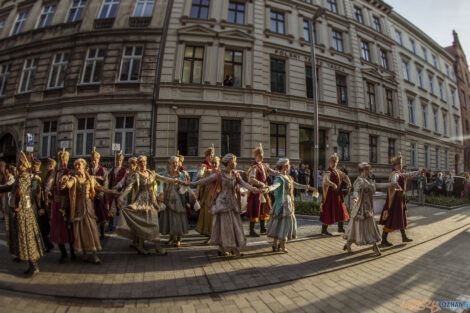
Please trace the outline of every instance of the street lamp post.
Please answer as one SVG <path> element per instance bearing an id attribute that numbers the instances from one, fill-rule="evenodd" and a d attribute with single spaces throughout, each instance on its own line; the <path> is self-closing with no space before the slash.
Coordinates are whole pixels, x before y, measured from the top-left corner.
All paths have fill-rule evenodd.
<path id="1" fill-rule="evenodd" d="M 311 62 L 312 84 L 313 111 L 314 135 L 314 170 L 313 168 L 314 176 L 314 187 L 318 189 L 318 180 L 319 146 L 319 136 L 318 113 L 317 85 L 316 70 L 316 63 L 315 46 L 313 28 L 313 23 L 325 12 L 323 8 L 319 8 L 315 13 L 312 19 L 308 24 L 309 34 L 311 53 Z"/>

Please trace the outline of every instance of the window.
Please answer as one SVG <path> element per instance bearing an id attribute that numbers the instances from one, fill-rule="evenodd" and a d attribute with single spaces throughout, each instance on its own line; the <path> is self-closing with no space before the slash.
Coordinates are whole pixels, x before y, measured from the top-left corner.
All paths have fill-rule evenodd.
<path id="1" fill-rule="evenodd" d="M 424 158 L 425 156 L 424 161 L 425 165 L 423 166 L 426 168 L 430 168 L 430 151 L 428 146 L 426 144 L 424 147 L 424 155 L 425 153 Z"/>
<path id="2" fill-rule="evenodd" d="M 388 56 L 386 51 L 382 49 L 380 49 L 380 53 L 381 65 L 384 69 L 389 69 L 388 60 Z"/>
<path id="3" fill-rule="evenodd" d="M 154 4 L 154 0 L 137 0 L 133 15 L 135 17 L 151 17 L 152 15 Z"/>
<path id="4" fill-rule="evenodd" d="M 428 120 L 428 112 L 427 105 L 422 105 L 422 116 L 423 128 L 425 129 L 429 129 Z"/>
<path id="5" fill-rule="evenodd" d="M 8 79 L 9 69 L 9 65 L 7 65 L 3 64 L 5 65 L 0 65 L 0 96 L 4 96 L 6 91 L 5 89 Z"/>
<path id="6" fill-rule="evenodd" d="M 409 123 L 415 125 L 416 125 L 415 110 L 415 108 L 414 99 L 410 98 L 408 98 L 408 105 L 409 119 Z"/>
<path id="7" fill-rule="evenodd" d="M 397 30 L 395 30 L 396 40 L 400 45 L 403 45 L 403 41 L 401 32 Z"/>
<path id="8" fill-rule="evenodd" d="M 422 70 L 418 68 L 417 67 L 417 71 L 418 83 L 420 88 L 425 89 L 423 77 Z"/>
<path id="9" fill-rule="evenodd" d="M 105 49 L 93 48 L 88 50 L 83 71 L 82 80 L 82 84 L 96 83 L 100 82 L 101 75 L 102 73 L 105 53 Z"/>
<path id="10" fill-rule="evenodd" d="M 64 53 L 58 53 L 54 55 L 49 76 L 48 84 L 48 88 L 59 88 L 63 87 L 66 71 L 67 64 L 68 54 Z"/>
<path id="11" fill-rule="evenodd" d="M 388 157 L 389 159 L 393 157 L 395 157 L 395 146 L 396 140 L 392 138 L 389 138 L 388 141 Z"/>
<path id="12" fill-rule="evenodd" d="M 80 118 L 78 119 L 76 135 L 75 156 L 85 156 L 91 153 L 94 142 L 94 134 L 95 122 L 94 118 L 91 117 L 87 118 Z"/>
<path id="13" fill-rule="evenodd" d="M 307 3 L 311 4 L 312 2 L 312 0 L 304 0 L 305 3 Z"/>
<path id="14" fill-rule="evenodd" d="M 178 123 L 178 149 L 182 155 L 193 156 L 197 156 L 198 152 L 198 145 L 199 123 L 199 119 L 195 118 L 179 118 Z"/>
<path id="15" fill-rule="evenodd" d="M 305 66 L 306 80 L 306 96 L 309 98 L 313 98 L 313 88 L 312 83 L 313 85 L 312 77 L 312 73 L 310 64 Z"/>
<path id="16" fill-rule="evenodd" d="M 270 64 L 271 68 L 271 75 L 270 73 L 271 79 L 271 92 L 285 93 L 286 91 L 286 81 L 285 64 L 285 60 L 271 58 Z"/>
<path id="17" fill-rule="evenodd" d="M 27 12 L 21 12 L 23 13 L 18 13 L 17 17 L 11 32 L 11 35 L 15 35 L 20 33 L 22 30 L 26 21 L 28 14 Z"/>
<path id="18" fill-rule="evenodd" d="M 234 50 L 225 50 L 224 69 L 224 73 L 225 77 L 224 82 L 224 86 L 242 87 L 243 58 L 243 52 Z"/>
<path id="19" fill-rule="evenodd" d="M 230 1 L 229 5 L 228 18 L 228 22 L 238 24 L 244 24 L 245 22 L 245 4 L 243 3 L 236 2 Z"/>
<path id="20" fill-rule="evenodd" d="M 310 41 L 309 25 L 309 21 L 305 20 L 303 22 L 303 30 L 304 40 L 309 41 Z M 317 40 L 315 32 L 315 25 L 312 24 L 312 31 L 314 39 L 314 42 L 317 43 Z"/>
<path id="21" fill-rule="evenodd" d="M 328 10 L 334 13 L 338 13 L 338 10 L 336 0 L 327 0 L 327 6 Z"/>
<path id="22" fill-rule="evenodd" d="M 286 125 L 282 124 L 276 124 L 272 123 L 270 126 L 270 151 L 271 157 L 282 157 L 286 156 Z"/>
<path id="23" fill-rule="evenodd" d="M 431 93 L 431 94 L 435 95 L 434 84 L 434 77 L 430 75 L 429 76 L 429 87 L 430 87 L 429 89 Z"/>
<path id="24" fill-rule="evenodd" d="M 183 72 L 182 79 L 183 83 L 191 83 L 200 84 L 202 81 L 203 59 L 204 55 L 204 47 L 186 46 L 185 50 Z"/>
<path id="25" fill-rule="evenodd" d="M 404 79 L 407 81 L 411 82 L 411 78 L 409 70 L 409 65 L 406 61 L 402 61 L 403 71 Z"/>
<path id="26" fill-rule="evenodd" d="M 86 0 L 74 0 L 71 7 L 70 7 L 67 19 L 67 22 L 75 22 L 81 20 L 81 17 L 86 5 Z"/>
<path id="27" fill-rule="evenodd" d="M 43 124 L 43 129 L 41 137 L 41 157 L 44 158 L 57 155 L 56 154 L 57 134 L 57 121 L 44 121 Z"/>
<path id="28" fill-rule="evenodd" d="M 365 60 L 370 62 L 371 60 L 370 54 L 369 45 L 367 42 L 363 41 L 361 41 L 361 50 L 362 58 Z"/>
<path id="29" fill-rule="evenodd" d="M 438 112 L 437 110 L 433 110 L 434 120 L 434 127 L 435 125 L 434 129 L 436 133 L 439 133 L 439 119 Z"/>
<path id="30" fill-rule="evenodd" d="M 367 94 L 369 109 L 372 112 L 376 112 L 376 108 L 375 91 L 375 85 L 372 83 L 367 82 Z"/>
<path id="31" fill-rule="evenodd" d="M 122 150 L 125 155 L 133 155 L 134 137 L 134 116 L 126 116 L 124 117 L 116 117 L 115 123 L 114 138 L 114 143 L 120 144 L 120 150 Z"/>
<path id="32" fill-rule="evenodd" d="M 437 146 L 435 150 L 436 156 L 435 155 L 436 161 L 436 168 L 438 171 L 441 167 L 441 159 L 440 150 Z"/>
<path id="33" fill-rule="evenodd" d="M 381 33 L 382 32 L 380 20 L 378 17 L 374 16 L 373 17 L 373 23 L 376 31 Z"/>
<path id="34" fill-rule="evenodd" d="M 411 50 L 415 55 L 416 53 L 416 47 L 415 42 L 414 40 L 410 38 L 409 41 L 410 39 L 410 46 Z"/>
<path id="35" fill-rule="evenodd" d="M 364 24 L 363 16 L 362 14 L 362 10 L 360 8 L 354 7 L 354 11 L 356 19 L 359 23 Z"/>
<path id="36" fill-rule="evenodd" d="M 208 19 L 209 8 L 210 4 L 210 0 L 192 0 L 192 5 L 190 14 L 190 18 L 203 19 Z"/>
<path id="37" fill-rule="evenodd" d="M 391 117 L 395 116 L 394 115 L 393 95 L 393 91 L 390 89 L 385 89 L 386 99 L 386 114 Z"/>
<path id="38" fill-rule="evenodd" d="M 456 91 L 455 90 L 451 88 L 451 101 L 453 106 L 457 106 L 456 93 Z"/>
<path id="39" fill-rule="evenodd" d="M 51 21 L 53 15 L 55 11 L 55 6 L 45 6 L 47 7 L 43 7 L 43 9 L 39 17 L 36 28 L 43 28 L 49 25 Z"/>
<path id="40" fill-rule="evenodd" d="M 222 155 L 229 153 L 240 156 L 241 152 L 241 120 L 222 120 Z"/>
<path id="41" fill-rule="evenodd" d="M 449 64 L 445 64 L 446 72 L 447 76 L 450 77 L 451 77 L 450 69 L 448 65 Z"/>
<path id="42" fill-rule="evenodd" d="M 422 51 L 423 57 L 426 62 L 428 62 L 428 58 L 427 51 L 425 47 L 422 47 Z"/>
<path id="43" fill-rule="evenodd" d="M 467 107 L 466 96 L 464 91 L 462 91 L 462 96 L 463 106 L 466 108 Z"/>
<path id="44" fill-rule="evenodd" d="M 283 34 L 285 33 L 284 27 L 285 28 L 284 18 L 284 14 L 279 12 L 273 11 L 271 11 L 270 26 L 270 30 L 273 32 Z"/>
<path id="45" fill-rule="evenodd" d="M 336 80 L 337 96 L 338 104 L 344 105 L 348 105 L 347 85 L 347 81 L 346 76 L 340 74 L 336 74 Z"/>
<path id="46" fill-rule="evenodd" d="M 143 51 L 143 46 L 126 46 L 122 57 L 120 70 L 119 81 L 124 82 L 131 82 L 131 81 L 135 82 L 139 80 Z"/>
<path id="47" fill-rule="evenodd" d="M 23 70 L 21 76 L 18 92 L 21 93 L 31 92 L 32 91 L 32 87 L 34 80 L 34 75 L 35 73 L 37 60 L 35 59 L 26 59 L 24 63 Z"/>
<path id="48" fill-rule="evenodd" d="M 3 30 L 5 25 L 5 19 L 1 19 L 0 22 L 0 34 Z"/>
<path id="49" fill-rule="evenodd" d="M 455 135 L 457 138 L 455 139 L 459 139 L 460 135 L 459 120 L 457 117 L 455 120 Z"/>
<path id="50" fill-rule="evenodd" d="M 438 82 L 440 97 L 442 100 L 446 101 L 446 99 L 444 87 L 442 82 L 440 81 L 438 81 Z"/>
<path id="51" fill-rule="evenodd" d="M 369 136 L 369 159 L 370 163 L 377 163 L 377 137 L 375 136 Z"/>
<path id="52" fill-rule="evenodd" d="M 418 167 L 418 160 L 417 155 L 418 157 L 417 147 L 416 143 L 411 143 L 411 166 L 415 168 Z"/>
<path id="53" fill-rule="evenodd" d="M 445 170 L 449 170 L 449 159 L 448 150 L 445 150 Z"/>
<path id="54" fill-rule="evenodd" d="M 342 37 L 342 33 L 338 31 L 334 30 L 332 30 L 333 46 L 334 49 L 341 52 L 344 52 L 343 41 Z"/>
<path id="55" fill-rule="evenodd" d="M 111 18 L 115 18 L 119 5 L 119 0 L 103 0 L 103 2 L 99 16 L 100 19 Z"/>
<path id="56" fill-rule="evenodd" d="M 350 161 L 350 155 L 349 150 L 350 142 L 349 137 L 349 133 L 339 131 L 338 136 L 338 138 L 345 138 L 344 143 L 345 143 L 344 146 L 338 146 L 338 156 L 340 161 Z"/>
<path id="57" fill-rule="evenodd" d="M 449 135 L 448 127 L 447 114 L 443 112 L 442 114 L 443 120 L 443 127 L 444 135 L 447 136 Z"/>
<path id="58" fill-rule="evenodd" d="M 439 66 L 438 60 L 436 56 L 437 55 L 432 55 L 433 60 L 433 64 L 436 69 L 437 69 L 441 68 Z"/>

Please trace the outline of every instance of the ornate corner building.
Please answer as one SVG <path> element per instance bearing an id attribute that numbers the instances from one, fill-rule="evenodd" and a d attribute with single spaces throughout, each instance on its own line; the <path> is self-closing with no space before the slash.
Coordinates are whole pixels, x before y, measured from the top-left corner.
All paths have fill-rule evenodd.
<path id="1" fill-rule="evenodd" d="M 251 161 L 251 151 L 259 142 L 263 144 L 268 161 L 274 162 L 280 157 L 288 157 L 295 162 L 313 163 L 313 116 L 310 41 L 315 42 L 319 113 L 320 166 L 324 168 L 328 154 L 337 152 L 343 165 L 354 175 L 357 162 L 368 161 L 374 164 L 376 177 L 387 177 L 389 169 L 388 158 L 400 151 L 406 152 L 408 168 L 421 167 L 434 161 L 435 169 L 458 169 L 462 148 L 460 130 L 453 123 L 462 124 L 459 100 L 453 101 L 457 85 L 451 66 L 455 59 L 425 34 L 396 13 L 385 2 L 378 0 L 216 0 L 174 0 L 163 59 L 159 98 L 156 102 L 156 129 L 153 135 L 150 130 L 157 56 L 168 0 L 102 0 L 2 1 L 0 12 L 0 131 L 0 153 L 13 159 L 27 133 L 35 134 L 35 152 L 41 159 L 54 154 L 61 146 L 69 149 L 73 157 L 87 156 L 94 145 L 104 157 L 111 159 L 115 142 L 128 155 L 150 153 L 152 137 L 155 141 L 154 160 L 158 167 L 164 167 L 169 156 L 179 151 L 186 156 L 186 168 L 200 165 L 204 149 L 214 142 L 217 154 L 233 153 L 239 156 L 240 167 L 246 168 Z M 428 63 L 396 38 L 397 30 L 403 37 L 412 35 L 417 50 L 421 45 L 437 58 L 442 68 L 433 68 L 433 58 Z M 419 89 L 415 67 L 434 75 L 436 96 L 427 88 Z M 308 22 L 320 6 L 327 12 L 315 22 L 313 39 L 308 32 Z M 421 109 L 417 106 L 429 104 L 429 124 L 425 127 L 420 124 Z M 433 108 L 438 111 L 439 132 L 432 131 Z M 404 62 L 408 64 L 410 72 L 405 76 Z M 440 98 L 440 82 L 446 94 Z M 410 115 L 410 98 L 415 106 Z M 446 113 L 447 122 L 441 118 Z"/>

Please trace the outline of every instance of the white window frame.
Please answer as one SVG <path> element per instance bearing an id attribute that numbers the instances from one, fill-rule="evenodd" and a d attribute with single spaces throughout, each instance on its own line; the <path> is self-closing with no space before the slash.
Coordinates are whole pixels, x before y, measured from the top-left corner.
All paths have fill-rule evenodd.
<path id="1" fill-rule="evenodd" d="M 41 13 L 38 18 L 36 25 L 36 29 L 43 28 L 47 27 L 51 22 L 53 16 L 55 12 L 56 6 L 54 5 L 50 5 L 48 6 L 44 6 L 42 9 Z"/>
<path id="2" fill-rule="evenodd" d="M 411 143 L 411 165 L 413 168 L 417 168 L 418 166 L 418 157 L 417 144 L 415 143 Z"/>
<path id="3" fill-rule="evenodd" d="M 460 137 L 460 132 L 459 121 L 457 117 L 454 121 L 455 123 L 455 135 L 456 139 L 458 139 L 459 141 Z"/>
<path id="4" fill-rule="evenodd" d="M 411 49 L 410 49 L 413 53 L 414 54 L 416 55 L 416 44 L 414 39 L 410 38 L 409 37 L 410 45 Z"/>
<path id="5" fill-rule="evenodd" d="M 134 8 L 133 17 L 150 17 L 153 15 L 153 11 L 155 2 L 155 0 L 137 0 Z M 136 15 L 137 11 L 137 9 L 140 4 L 142 6 L 141 13 L 140 15 Z M 148 6 L 151 6 L 150 15 L 145 15 L 145 13 L 147 10 Z"/>
<path id="6" fill-rule="evenodd" d="M 414 99 L 410 98 L 408 98 L 408 105 L 409 119 L 409 123 L 413 125 L 416 125 L 416 120 L 415 107 L 415 103 Z"/>
<path id="7" fill-rule="evenodd" d="M 428 76 L 429 80 L 429 88 L 430 86 L 429 90 L 431 93 L 431 94 L 435 95 L 434 80 L 434 76 L 430 75 Z"/>
<path id="8" fill-rule="evenodd" d="M 9 64 L 3 64 L 1 65 L 0 66 L 0 97 L 5 96 L 5 87 L 7 83 L 8 79 L 9 69 Z"/>
<path id="9" fill-rule="evenodd" d="M 433 64 L 436 69 L 440 69 L 438 58 L 437 56 L 433 54 L 432 56 L 433 60 Z"/>
<path id="10" fill-rule="evenodd" d="M 365 61 L 371 62 L 371 55 L 369 45 L 369 43 L 365 41 L 361 41 L 361 55 L 362 59 L 367 60 Z"/>
<path id="11" fill-rule="evenodd" d="M 124 49 L 123 49 L 121 61 L 119 74 L 118 81 L 121 82 L 138 82 L 140 79 L 140 75 L 142 67 L 142 63 L 144 51 L 144 47 L 142 46 L 124 46 Z M 121 78 L 123 67 L 123 66 L 126 61 L 129 61 L 129 70 L 127 74 L 127 79 L 123 80 Z M 134 66 L 139 66 L 139 70 L 138 77 L 135 81 L 130 79 Z M 135 54 L 138 47 L 141 51 L 141 52 L 140 56 Z M 131 50 L 131 55 L 126 55 L 126 52 L 129 47 Z"/>
<path id="12" fill-rule="evenodd" d="M 389 69 L 389 64 L 388 55 L 387 51 L 383 49 L 379 49 L 380 57 L 381 66 L 385 69 Z"/>
<path id="13" fill-rule="evenodd" d="M 399 45 L 403 46 L 403 39 L 401 31 L 400 31 L 396 29 L 395 30 L 395 34 L 396 40 Z"/>
<path id="14" fill-rule="evenodd" d="M 446 96 L 446 92 L 445 87 L 443 83 L 444 82 L 438 81 L 438 83 L 440 95 L 441 100 L 447 101 Z"/>
<path id="15" fill-rule="evenodd" d="M 34 74 L 34 72 L 36 69 L 36 59 L 34 58 L 29 58 L 24 61 L 24 63 L 18 87 L 18 93 L 28 93 L 32 91 L 32 84 L 31 79 Z M 25 78 L 26 80 L 26 85 L 24 82 Z M 28 89 L 30 85 L 31 89 Z M 34 76 L 33 79 L 34 81 Z"/>
<path id="16" fill-rule="evenodd" d="M 55 146 L 57 150 L 57 120 L 44 120 L 42 126 L 42 131 L 40 145 L 41 145 L 40 150 L 41 156 L 42 158 L 53 157 L 55 156 L 57 151 L 51 151 L 52 142 L 55 141 Z M 47 145 L 46 150 L 47 150 L 46 154 L 43 153 L 44 145 L 44 138 L 47 138 Z M 55 132 L 51 131 L 51 124 L 55 122 L 56 124 L 56 130 Z M 46 132 L 44 132 L 44 125 L 45 123 L 49 123 L 49 130 Z"/>
<path id="17" fill-rule="evenodd" d="M 376 16 L 373 16 L 373 20 L 374 28 L 377 32 L 382 33 L 382 28 L 380 18 Z"/>
<path id="18" fill-rule="evenodd" d="M 56 53 L 53 57 L 50 71 L 49 75 L 47 88 L 49 89 L 62 88 L 64 85 L 64 80 L 60 81 L 61 73 L 66 70 L 66 69 L 68 62 L 67 58 L 67 54 L 63 52 L 59 53 Z M 52 76 L 54 71 L 54 68 L 58 68 L 57 70 L 55 80 Z"/>
<path id="19" fill-rule="evenodd" d="M 411 77 L 409 69 L 409 63 L 404 60 L 402 60 L 403 76 L 404 80 L 411 82 Z"/>
<path id="20" fill-rule="evenodd" d="M 417 68 L 417 72 L 418 82 L 420 88 L 425 89 L 423 74 L 421 69 Z"/>
<path id="21" fill-rule="evenodd" d="M 333 49 L 336 51 L 345 52 L 343 33 L 341 31 L 334 29 L 333 28 L 331 33 L 332 35 Z M 339 37 L 335 37 L 335 33 L 339 35 Z"/>
<path id="22" fill-rule="evenodd" d="M 80 117 L 78 118 L 77 119 L 77 127 L 75 131 L 75 135 L 74 148 L 75 156 L 85 156 L 89 153 L 86 151 L 87 135 L 91 133 L 93 135 L 92 144 L 91 146 L 95 145 L 94 144 L 96 124 L 96 118 L 94 117 Z M 77 151 L 77 147 L 78 135 L 82 135 L 82 151 Z M 81 130 L 78 129 L 78 122 L 81 118 L 85 119 L 85 128 Z M 92 118 L 93 120 L 93 124 L 94 124 L 92 129 L 87 129 L 88 119 L 89 119 Z"/>
<path id="23" fill-rule="evenodd" d="M 19 12 L 17 15 L 14 23 L 10 33 L 10 36 L 15 35 L 21 33 L 24 27 L 24 26 L 29 14 L 29 12 Z M 16 32 L 15 30 L 16 28 Z"/>
<path id="24" fill-rule="evenodd" d="M 451 87 L 451 98 L 452 106 L 457 106 L 457 103 L 456 90 Z"/>
<path id="25" fill-rule="evenodd" d="M 427 62 L 428 62 L 428 57 L 427 50 L 426 48 L 422 46 L 423 59 Z"/>
<path id="26" fill-rule="evenodd" d="M 436 110 L 433 110 L 434 126 L 434 130 L 436 133 L 440 133 L 439 116 L 437 108 Z"/>
<path id="27" fill-rule="evenodd" d="M 105 51 L 104 49 L 100 48 L 89 48 L 87 52 L 87 54 L 83 68 L 81 80 L 81 84 L 99 84 L 100 80 L 96 81 L 92 81 L 93 77 L 95 73 L 96 67 L 97 62 L 103 62 L 104 64 L 104 56 L 100 57 L 99 55 L 102 50 Z M 85 74 L 87 67 L 88 64 L 92 64 L 92 69 L 90 73 L 89 81 L 85 82 Z M 90 55 L 91 51 L 95 51 L 95 52 L 94 56 L 90 57 Z"/>
<path id="28" fill-rule="evenodd" d="M 449 136 L 448 124 L 447 115 L 447 114 L 443 112 L 442 114 L 443 120 L 443 131 L 445 136 Z"/>
<path id="29" fill-rule="evenodd" d="M 71 5 L 68 11 L 65 21 L 65 23 L 71 23 L 76 22 L 82 19 L 83 13 L 85 9 L 87 2 L 87 0 L 74 0 Z M 70 20 L 71 15 L 72 16 L 73 16 L 72 20 Z M 74 10 L 73 12 L 71 11 Z"/>
<path id="30" fill-rule="evenodd" d="M 441 169 L 441 155 L 440 148 L 438 147 L 436 147 L 436 169 L 439 170 Z"/>
<path id="31" fill-rule="evenodd" d="M 120 0 L 103 0 L 100 11 L 98 15 L 98 18 L 101 19 L 116 18 L 117 13 L 119 8 L 120 2 Z M 117 5 L 116 9 L 115 16 L 110 16 L 111 11 L 112 13 L 112 8 Z M 104 9 L 107 12 L 102 17 Z"/>
<path id="32" fill-rule="evenodd" d="M 425 104 L 423 105 L 422 106 L 422 111 L 423 127 L 425 129 L 429 129 L 428 116 L 428 106 L 429 105 Z"/>
<path id="33" fill-rule="evenodd" d="M 424 148 L 424 167 L 426 168 L 430 168 L 430 150 L 428 145 L 425 145 Z"/>
<path id="34" fill-rule="evenodd" d="M 131 116 L 128 115 L 126 116 L 115 116 L 114 123 L 113 139 L 113 143 L 119 143 L 120 145 L 120 150 L 122 150 L 125 156 L 126 155 L 133 155 L 134 153 L 135 139 L 135 116 Z M 126 134 L 129 134 L 127 133 L 132 133 L 132 144 L 131 151 L 127 153 L 126 150 Z M 130 118 L 131 117 L 133 118 L 133 123 L 132 128 L 126 128 L 126 118 Z M 118 118 L 122 118 L 124 119 L 123 124 L 123 128 L 116 128 Z M 121 142 L 116 142 L 116 133 L 121 133 Z"/>

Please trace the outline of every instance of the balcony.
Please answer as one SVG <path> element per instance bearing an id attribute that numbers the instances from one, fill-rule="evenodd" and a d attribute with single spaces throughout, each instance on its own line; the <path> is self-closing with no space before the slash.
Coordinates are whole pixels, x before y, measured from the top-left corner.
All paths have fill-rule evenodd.
<path id="1" fill-rule="evenodd" d="M 95 19 L 94 22 L 94 29 L 107 29 L 112 28 L 113 24 L 114 24 L 115 18 L 104 18 L 102 19 Z"/>
<path id="2" fill-rule="evenodd" d="M 134 28 L 144 28 L 148 27 L 151 21 L 152 17 L 129 17 L 129 27 Z"/>

